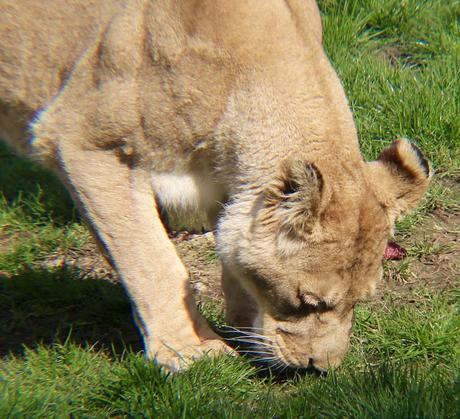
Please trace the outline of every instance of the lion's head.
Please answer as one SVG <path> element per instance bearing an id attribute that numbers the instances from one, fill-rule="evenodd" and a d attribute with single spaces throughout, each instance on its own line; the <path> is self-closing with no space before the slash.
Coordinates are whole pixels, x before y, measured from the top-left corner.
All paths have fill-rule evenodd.
<path id="1" fill-rule="evenodd" d="M 286 158 L 272 181 L 246 210 L 245 215 L 230 205 L 222 219 L 217 237 L 218 245 L 225 269 L 242 285 L 256 307 L 249 324 L 237 320 L 234 325 L 247 332 L 248 340 L 254 343 L 254 351 L 273 365 L 300 368 L 314 367 L 321 370 L 340 364 L 348 348 L 355 303 L 373 293 L 382 275 L 382 259 L 388 239 L 396 219 L 416 205 L 425 193 L 431 176 L 429 165 L 417 148 L 407 140 L 398 140 L 384 150 L 377 161 L 361 164 L 355 173 L 340 173 L 340 166 L 332 174 L 322 162 L 311 163 L 295 157 Z M 242 310 L 247 310 L 247 301 L 232 301 L 232 312 L 240 304 Z"/>

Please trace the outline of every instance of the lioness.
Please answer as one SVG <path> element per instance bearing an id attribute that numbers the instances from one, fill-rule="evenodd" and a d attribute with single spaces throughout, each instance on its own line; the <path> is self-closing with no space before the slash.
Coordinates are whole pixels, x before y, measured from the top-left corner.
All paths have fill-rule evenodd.
<path id="1" fill-rule="evenodd" d="M 417 148 L 406 140 L 397 140 L 372 163 L 363 162 L 351 113 L 342 87 L 323 50 L 321 19 L 313 0 L 53 0 L 0 0 L 0 137 L 51 167 L 65 183 L 107 257 L 116 269 L 134 305 L 147 356 L 175 371 L 183 367 L 193 357 L 230 350 L 198 313 L 187 280 L 187 273 L 161 223 L 158 211 L 169 208 L 200 209 L 216 227 L 217 246 L 222 262 L 227 321 L 241 331 L 241 341 L 250 342 L 259 356 L 272 366 L 325 369 L 340 363 L 347 349 L 356 301 L 372 293 L 382 273 L 381 260 L 390 231 L 396 218 L 414 207 L 425 193 L 431 174 L 429 165 Z"/>

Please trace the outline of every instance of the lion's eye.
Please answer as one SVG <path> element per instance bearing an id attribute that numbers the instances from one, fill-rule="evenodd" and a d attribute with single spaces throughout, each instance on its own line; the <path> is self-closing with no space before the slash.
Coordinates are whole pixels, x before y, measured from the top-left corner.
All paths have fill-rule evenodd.
<path id="1" fill-rule="evenodd" d="M 303 315 L 307 315 L 311 313 L 321 313 L 327 311 L 329 308 L 326 302 L 325 302 L 321 300 L 314 303 L 309 303 L 305 301 L 301 300 L 301 304 L 300 305 L 299 310 Z"/>
<path id="2" fill-rule="evenodd" d="M 307 315 L 311 313 L 315 312 L 318 306 L 314 304 L 310 304 L 303 301 L 301 301 L 299 308 L 299 312 L 303 315 Z"/>
<path id="3" fill-rule="evenodd" d="M 322 311 L 327 311 L 329 309 L 328 305 L 325 301 L 321 301 L 318 303 L 317 310 L 317 311 L 324 312 Z"/>

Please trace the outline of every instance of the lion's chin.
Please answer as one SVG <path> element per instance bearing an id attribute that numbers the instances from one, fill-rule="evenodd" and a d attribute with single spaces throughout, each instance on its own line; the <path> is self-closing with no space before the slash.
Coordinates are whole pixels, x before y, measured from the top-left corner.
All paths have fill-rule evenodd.
<path id="1" fill-rule="evenodd" d="M 260 367 L 271 375 L 275 376 L 279 378 L 291 378 L 296 376 L 313 375 L 319 376 L 319 377 L 327 375 L 327 369 L 321 367 L 315 366 L 313 362 L 311 362 L 307 365 L 295 365 L 287 363 L 284 360 L 278 359 L 273 361 L 267 362 L 262 361 L 264 360 L 258 360 L 254 362 L 255 365 Z"/>

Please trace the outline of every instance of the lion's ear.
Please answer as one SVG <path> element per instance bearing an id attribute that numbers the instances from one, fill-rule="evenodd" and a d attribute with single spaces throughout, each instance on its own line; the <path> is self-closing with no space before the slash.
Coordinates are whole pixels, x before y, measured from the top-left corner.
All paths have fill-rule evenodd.
<path id="1" fill-rule="evenodd" d="M 433 173 L 430 165 L 423 155 L 418 147 L 406 139 L 398 139 L 381 153 L 377 161 L 368 163 L 367 167 L 369 178 L 374 190 L 374 192 L 381 203 L 387 210 L 393 220 L 398 218 L 402 215 L 415 208 L 424 195 L 427 189 Z"/>
<path id="2" fill-rule="evenodd" d="M 267 188 L 264 196 L 266 215 L 286 232 L 295 237 L 301 238 L 311 232 L 318 219 L 322 206 L 322 202 L 324 187 L 324 180 L 322 175 L 318 168 L 313 164 L 298 159 L 290 158 L 285 160 L 281 166 L 278 174 L 275 179 Z"/>

